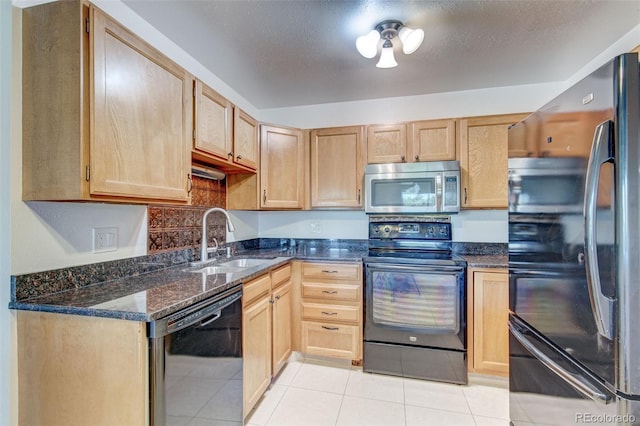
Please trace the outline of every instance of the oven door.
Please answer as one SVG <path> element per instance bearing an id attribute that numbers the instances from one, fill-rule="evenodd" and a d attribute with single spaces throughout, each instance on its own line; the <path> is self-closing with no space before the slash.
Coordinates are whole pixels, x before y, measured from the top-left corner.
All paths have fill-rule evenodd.
<path id="1" fill-rule="evenodd" d="M 364 340 L 370 342 L 391 343 L 414 346 L 461 350 L 466 350 L 465 287 L 465 277 L 464 268 L 457 266 L 436 266 L 380 262 L 365 262 L 365 319 Z"/>

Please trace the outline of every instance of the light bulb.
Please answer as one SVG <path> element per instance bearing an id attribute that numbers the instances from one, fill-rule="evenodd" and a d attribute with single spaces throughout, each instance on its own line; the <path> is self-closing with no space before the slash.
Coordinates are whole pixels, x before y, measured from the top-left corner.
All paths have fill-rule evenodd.
<path id="1" fill-rule="evenodd" d="M 403 52 L 406 54 L 410 54 L 414 52 L 419 48 L 423 41 L 424 37 L 424 32 L 422 29 L 418 29 L 414 30 L 408 27 L 404 26 L 400 29 L 398 36 L 402 42 L 403 46 Z"/>
<path id="2" fill-rule="evenodd" d="M 381 68 L 392 68 L 398 65 L 394 57 L 393 48 L 392 43 L 388 40 L 386 40 L 383 45 L 383 46 L 379 61 L 376 65 L 376 67 Z"/>
<path id="3" fill-rule="evenodd" d="M 373 30 L 366 35 L 358 37 L 356 41 L 356 45 L 357 49 L 362 56 L 366 58 L 372 58 L 376 56 L 377 52 L 377 47 L 380 36 L 379 31 Z"/>

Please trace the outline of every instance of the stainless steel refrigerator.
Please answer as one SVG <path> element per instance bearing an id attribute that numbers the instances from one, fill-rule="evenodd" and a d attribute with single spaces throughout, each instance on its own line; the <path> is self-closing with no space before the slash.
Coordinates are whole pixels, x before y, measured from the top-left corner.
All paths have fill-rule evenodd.
<path id="1" fill-rule="evenodd" d="M 509 129 L 509 149 L 521 158 L 509 158 L 509 244 L 510 418 L 513 425 L 626 424 L 640 425 L 640 98 L 638 55 L 634 53 L 617 57 L 514 126 Z"/>

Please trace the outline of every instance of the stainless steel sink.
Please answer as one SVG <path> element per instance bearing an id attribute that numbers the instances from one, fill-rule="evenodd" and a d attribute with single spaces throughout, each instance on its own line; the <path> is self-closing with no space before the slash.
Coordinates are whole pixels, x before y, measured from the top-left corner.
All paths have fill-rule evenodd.
<path id="1" fill-rule="evenodd" d="M 241 268 L 248 268 L 258 266 L 263 264 L 269 261 L 269 259 L 257 258 L 240 258 L 242 259 L 237 259 L 230 261 L 221 263 L 221 266 L 225 266 Z"/>

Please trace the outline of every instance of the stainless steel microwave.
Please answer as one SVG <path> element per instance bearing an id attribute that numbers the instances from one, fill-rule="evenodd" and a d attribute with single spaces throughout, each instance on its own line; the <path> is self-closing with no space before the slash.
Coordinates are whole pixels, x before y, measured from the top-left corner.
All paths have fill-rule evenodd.
<path id="1" fill-rule="evenodd" d="M 509 212 L 516 213 L 534 214 L 543 213 L 580 213 L 583 209 L 585 179 L 587 159 L 579 157 L 545 157 L 541 158 L 508 158 Z"/>
<path id="2" fill-rule="evenodd" d="M 443 161 L 439 162 L 429 162 L 374 164 L 365 166 L 365 213 L 371 213 L 457 213 L 460 209 L 460 167 L 458 161 Z"/>

